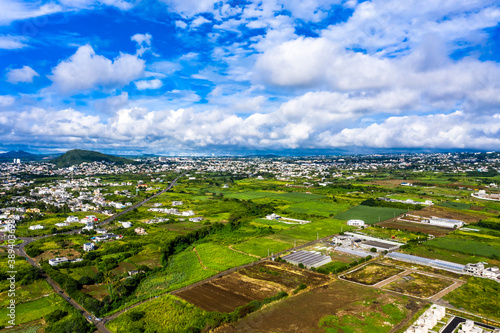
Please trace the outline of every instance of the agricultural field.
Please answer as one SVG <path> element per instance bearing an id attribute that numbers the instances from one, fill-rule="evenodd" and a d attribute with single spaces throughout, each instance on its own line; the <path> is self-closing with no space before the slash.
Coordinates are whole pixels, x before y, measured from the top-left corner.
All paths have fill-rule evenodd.
<path id="1" fill-rule="evenodd" d="M 500 259 L 500 238 L 474 237 L 476 240 L 469 239 L 465 239 L 462 237 L 457 237 L 453 235 L 449 236 L 430 240 L 424 243 L 427 246 L 435 248 L 443 249 L 466 254 L 491 258 Z"/>
<path id="2" fill-rule="evenodd" d="M 319 215 L 326 217 L 332 217 L 348 209 L 352 206 L 348 204 L 340 204 L 330 203 L 322 201 L 316 200 L 312 200 L 310 201 L 301 202 L 293 204 L 286 208 L 286 212 L 287 211 L 306 214 Z"/>
<path id="3" fill-rule="evenodd" d="M 463 309 L 470 312 L 477 313 L 489 318 L 499 321 L 500 319 L 500 304 L 496 296 L 500 295 L 500 283 L 492 280 L 476 277 L 471 277 L 468 282 L 450 293 L 443 298 L 458 309 Z"/>
<path id="4" fill-rule="evenodd" d="M 253 279 L 235 272 L 225 276 L 180 292 L 174 294 L 179 297 L 207 311 L 225 312 L 228 313 L 233 311 L 239 307 L 248 304 L 250 301 L 257 300 L 261 301 L 278 293 L 281 288 L 277 285 L 268 283 L 257 279 Z"/>
<path id="5" fill-rule="evenodd" d="M 368 285 L 373 285 L 385 280 L 404 271 L 403 269 L 398 268 L 394 266 L 389 266 L 376 263 L 369 263 L 361 268 L 354 271 L 348 273 L 343 276 L 343 278 L 351 281 Z"/>
<path id="6" fill-rule="evenodd" d="M 292 291 L 302 284 L 313 287 L 326 283 L 331 280 L 328 276 L 300 269 L 292 265 L 269 261 L 265 261 L 253 266 L 248 267 L 238 270 L 238 274 L 244 275 L 250 278 L 258 280 L 267 281 L 275 285 L 279 285 L 284 290 L 288 292 Z"/>
<path id="7" fill-rule="evenodd" d="M 149 302 L 138 306 L 132 310 L 120 315 L 115 319 L 106 324 L 106 327 L 113 332 L 119 333 L 124 332 L 143 332 L 150 333 L 157 332 L 159 327 L 163 332 L 187 332 L 189 328 L 193 327 L 200 326 L 199 322 L 204 323 L 203 318 L 206 314 L 206 312 L 191 304 L 179 298 L 169 295 L 164 295 Z"/>
<path id="8" fill-rule="evenodd" d="M 48 296 L 39 298 L 35 300 L 16 305 L 16 323 L 19 324 L 28 323 L 39 319 L 43 317 L 53 311 L 62 307 L 66 302 L 62 297 L 54 293 L 50 293 Z M 0 310 L 0 325 L 9 326 L 8 323 L 9 317 L 7 317 L 8 309 L 3 306 Z"/>
<path id="9" fill-rule="evenodd" d="M 251 254 L 260 257 L 266 257 L 271 254 L 275 254 L 290 248 L 294 245 L 290 243 L 281 242 L 264 237 L 260 237 L 262 238 L 257 238 L 231 246 L 235 249 L 249 254 Z"/>
<path id="10" fill-rule="evenodd" d="M 450 280 L 438 278 L 434 276 L 429 276 L 416 273 L 411 273 L 392 282 L 383 286 L 382 289 L 389 290 L 422 298 L 428 298 L 438 293 L 442 290 L 452 285 L 454 282 Z"/>
<path id="11" fill-rule="evenodd" d="M 196 245 L 196 251 L 198 254 L 202 264 L 209 269 L 219 272 L 235 267 L 253 262 L 255 258 L 233 251 L 226 247 L 209 243 L 204 243 Z"/>
<path id="12" fill-rule="evenodd" d="M 270 238 L 281 241 L 291 243 L 296 242 L 296 245 L 300 245 L 315 240 L 315 239 L 337 234 L 342 231 L 346 231 L 355 229 L 355 227 L 347 226 L 344 221 L 332 219 L 322 219 L 320 220 L 314 220 L 310 223 L 302 225 L 298 225 L 294 227 L 272 235 Z"/>
<path id="13" fill-rule="evenodd" d="M 397 216 L 406 212 L 405 210 L 397 208 L 379 207 L 375 207 L 360 205 L 358 205 L 342 213 L 336 215 L 335 218 L 343 220 L 358 219 L 365 221 L 365 223 L 372 224 L 391 219 Z"/>
<path id="14" fill-rule="evenodd" d="M 39 279 L 32 283 L 23 286 L 18 283 L 16 287 L 16 304 L 24 303 L 38 299 L 49 295 L 53 293 L 53 289 L 45 280 Z M 0 307 L 4 307 L 8 305 L 10 299 L 8 296 L 8 290 L 0 292 Z"/>
<path id="15" fill-rule="evenodd" d="M 385 228 L 379 227 L 379 224 L 369 227 L 365 227 L 361 232 L 366 235 L 383 239 L 393 239 L 399 241 L 406 242 L 410 240 L 415 239 L 423 236 L 417 233 L 399 229 Z"/>
<path id="16" fill-rule="evenodd" d="M 257 312 L 253 313 L 233 324 L 227 325 L 219 329 L 218 332 L 229 333 L 241 332 L 245 333 L 256 332 L 349 332 L 372 333 L 387 333 L 401 322 L 405 323 L 405 318 L 409 318 L 423 306 L 422 302 L 409 299 L 407 297 L 391 294 L 343 281 L 335 281 L 329 285 L 313 289 L 309 291 L 270 305 Z"/>
<path id="17" fill-rule="evenodd" d="M 414 223 L 402 221 L 399 221 L 395 219 L 392 219 L 387 221 L 375 224 L 378 226 L 385 228 L 404 230 L 413 233 L 422 233 L 435 236 L 436 237 L 441 237 L 445 236 L 453 230 L 453 229 L 418 223 Z"/>

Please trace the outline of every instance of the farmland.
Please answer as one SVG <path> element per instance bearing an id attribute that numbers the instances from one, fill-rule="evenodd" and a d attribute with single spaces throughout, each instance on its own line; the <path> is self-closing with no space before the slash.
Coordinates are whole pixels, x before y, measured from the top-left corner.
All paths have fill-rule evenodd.
<path id="1" fill-rule="evenodd" d="M 265 237 L 260 237 L 262 238 L 257 238 L 241 243 L 234 245 L 233 248 L 243 252 L 255 255 L 261 257 L 266 257 L 270 254 L 277 253 L 287 249 L 294 245 L 290 243 L 281 242 L 270 239 Z"/>
<path id="2" fill-rule="evenodd" d="M 360 283 L 368 285 L 373 285 L 378 283 L 402 272 L 404 270 L 393 266 L 389 266 L 375 263 L 370 263 L 355 271 L 345 274 L 344 278 L 351 281 Z"/>
<path id="3" fill-rule="evenodd" d="M 375 207 L 359 205 L 335 216 L 336 219 L 346 220 L 355 219 L 360 219 L 364 221 L 369 224 L 373 224 L 379 222 L 387 220 L 406 212 L 405 210 L 396 208 L 380 207 Z"/>
<path id="4" fill-rule="evenodd" d="M 427 298 L 436 294 L 442 290 L 452 285 L 453 281 L 449 280 L 441 279 L 434 276 L 429 276 L 421 274 L 416 273 L 412 273 L 400 278 L 395 281 L 383 286 L 382 288 L 385 289 L 423 298 Z"/>

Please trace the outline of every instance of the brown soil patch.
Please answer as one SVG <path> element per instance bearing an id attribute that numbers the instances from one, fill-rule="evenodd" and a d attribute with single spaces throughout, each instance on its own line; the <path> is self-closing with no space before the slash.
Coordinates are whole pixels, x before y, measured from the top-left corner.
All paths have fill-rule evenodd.
<path id="1" fill-rule="evenodd" d="M 393 303 L 399 303 L 407 309 L 407 317 L 422 307 L 424 302 L 416 304 L 414 300 L 406 299 L 399 295 L 384 293 L 372 288 L 361 286 L 343 281 L 336 281 L 327 286 L 323 286 L 269 305 L 260 310 L 245 317 L 236 323 L 219 328 L 217 333 L 276 332 L 298 333 L 309 332 L 325 332 L 318 325 L 322 318 L 329 315 L 341 316 L 346 315 L 358 316 L 361 312 L 368 313 L 378 312 L 383 316 L 382 305 Z"/>
<path id="2" fill-rule="evenodd" d="M 440 237 L 445 236 L 454 229 L 444 228 L 430 225 L 400 221 L 395 219 L 391 219 L 391 220 L 383 222 L 376 224 L 382 227 L 399 229 L 408 231 L 413 232 L 421 232 L 432 235 L 436 237 Z"/>
<path id="3" fill-rule="evenodd" d="M 88 294 L 97 299 L 101 301 L 103 300 L 103 298 L 109 294 L 107 289 L 107 285 L 103 284 L 101 285 L 85 285 L 83 286 L 81 291 L 84 293 Z"/>
<path id="4" fill-rule="evenodd" d="M 73 249 L 59 249 L 57 250 L 50 250 L 46 251 L 39 256 L 35 258 L 38 261 L 52 259 L 58 257 L 65 257 L 69 259 L 76 259 L 81 257 L 81 253 Z M 58 254 L 55 253 L 57 252 Z"/>
<path id="5" fill-rule="evenodd" d="M 395 275 L 402 273 L 405 270 L 393 266 L 389 266 L 373 263 L 365 266 L 359 269 L 344 276 L 345 279 L 359 283 L 370 285 L 373 285 L 385 280 Z"/>
<path id="6" fill-rule="evenodd" d="M 463 213 L 456 212 L 449 208 L 445 207 L 433 206 L 429 206 L 431 207 L 426 207 L 421 210 L 412 212 L 410 214 L 418 215 L 428 217 L 434 216 L 442 218 L 453 219 L 461 220 L 467 223 L 475 223 L 484 218 L 484 215 L 478 215 Z"/>
<path id="7" fill-rule="evenodd" d="M 326 275 L 312 272 L 313 271 L 304 270 L 288 264 L 273 262 L 266 262 L 268 261 L 239 270 L 238 272 L 251 278 L 276 283 L 282 286 L 283 289 L 289 292 L 297 288 L 300 284 L 304 283 L 309 287 L 314 287 L 329 282 L 330 278 Z"/>
<path id="8" fill-rule="evenodd" d="M 262 300 L 267 297 L 277 294 L 280 290 L 276 285 L 253 279 L 237 273 L 233 273 L 228 275 L 189 289 L 180 292 L 175 295 L 207 311 L 231 312 L 240 306 L 248 304 L 251 300 Z"/>

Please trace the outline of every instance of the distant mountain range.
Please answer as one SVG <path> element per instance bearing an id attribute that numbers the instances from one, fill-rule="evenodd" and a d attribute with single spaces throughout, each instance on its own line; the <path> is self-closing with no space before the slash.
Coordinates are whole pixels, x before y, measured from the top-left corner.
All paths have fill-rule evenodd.
<path id="1" fill-rule="evenodd" d="M 50 161 L 55 164 L 59 167 L 65 167 L 80 164 L 84 162 L 106 162 L 113 163 L 117 165 L 132 164 L 138 163 L 132 160 L 120 157 L 105 154 L 93 151 L 75 149 L 68 151 L 64 154 Z"/>

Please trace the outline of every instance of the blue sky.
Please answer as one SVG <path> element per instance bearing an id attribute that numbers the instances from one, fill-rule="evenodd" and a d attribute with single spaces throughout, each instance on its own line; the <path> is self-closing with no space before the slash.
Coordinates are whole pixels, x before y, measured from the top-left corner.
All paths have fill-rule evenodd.
<path id="1" fill-rule="evenodd" d="M 419 1 L 377 0 L 370 1 L 304 0 L 215 1 L 211 0 L 100 0 L 24 1 L 0 0 L 0 151 L 19 149 L 41 152 L 56 152 L 79 148 L 119 153 L 197 154 L 287 151 L 369 151 L 381 149 L 499 150 L 500 144 L 500 1 L 423 0 Z"/>

